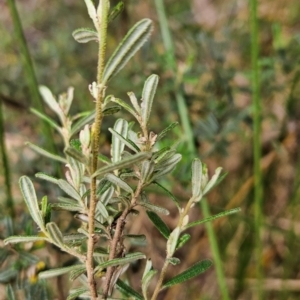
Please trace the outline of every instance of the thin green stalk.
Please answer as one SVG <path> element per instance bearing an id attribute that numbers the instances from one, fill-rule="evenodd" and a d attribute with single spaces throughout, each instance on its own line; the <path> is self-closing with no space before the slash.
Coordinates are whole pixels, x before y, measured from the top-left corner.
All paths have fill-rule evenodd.
<path id="1" fill-rule="evenodd" d="M 9 164 L 7 156 L 5 141 L 5 137 L 4 122 L 3 114 L 2 101 L 0 104 L 0 146 L 1 150 L 2 162 L 3 167 L 5 184 L 6 194 L 6 208 L 8 212 L 11 217 L 14 217 L 14 205 L 11 188 L 11 184 L 10 171 Z"/>
<path id="2" fill-rule="evenodd" d="M 256 250 L 256 265 L 257 289 L 257 299 L 263 299 L 263 291 L 262 287 L 263 273 L 261 266 L 262 245 L 261 240 L 262 208 L 262 197 L 263 193 L 262 184 L 262 174 L 260 166 L 261 156 L 261 145 L 260 141 L 261 137 L 261 108 L 259 86 L 259 68 L 258 64 L 259 52 L 258 29 L 257 8 L 257 0 L 250 0 L 250 12 L 251 34 L 251 62 L 252 76 L 251 80 L 252 88 L 253 117 L 254 123 L 254 138 L 253 142 L 254 176 L 255 177 L 254 190 L 255 204 L 254 202 L 255 220 Z"/>
<path id="3" fill-rule="evenodd" d="M 223 269 L 222 266 L 222 260 L 220 254 L 219 248 L 215 233 L 211 222 L 208 222 L 205 224 L 208 235 L 209 240 L 213 255 L 214 263 L 216 266 L 216 272 L 221 294 L 222 295 L 222 299 L 228 300 L 230 299 L 226 282 Z M 204 217 L 209 216 L 210 216 L 210 211 L 206 199 L 202 199 L 200 203 L 202 212 L 203 212 Z"/>
<path id="4" fill-rule="evenodd" d="M 96 102 L 96 113 L 94 122 L 92 126 L 92 157 L 91 174 L 96 172 L 98 165 L 98 156 L 100 145 L 100 135 L 103 116 L 102 109 L 104 93 L 104 86 L 102 82 L 104 67 L 106 47 L 108 16 L 109 4 L 107 0 L 102 2 L 102 6 L 101 23 L 98 28 L 99 42 L 98 64 L 97 75 L 97 80 L 98 90 Z M 95 216 L 97 201 L 96 189 L 97 187 L 96 177 L 91 177 L 91 189 L 89 209 L 89 216 L 88 231 L 89 235 L 87 247 L 87 258 L 86 265 L 88 278 L 91 294 L 93 300 L 97 300 L 97 288 L 94 276 L 94 261 L 93 257 L 94 251 L 94 238 Z"/>
<path id="5" fill-rule="evenodd" d="M 167 67 L 171 69 L 176 75 L 177 71 L 177 66 L 172 38 L 169 28 L 168 22 L 164 6 L 163 0 L 155 0 L 155 3 L 160 25 L 160 28 L 163 42 L 165 49 L 167 61 Z M 182 90 L 179 85 L 176 84 L 175 89 L 175 95 L 177 103 L 178 108 L 178 112 L 180 117 L 183 128 L 184 134 L 188 143 L 188 151 L 191 153 L 195 153 L 193 138 L 193 133 L 189 118 L 188 117 L 188 111 Z"/>
<path id="6" fill-rule="evenodd" d="M 23 61 L 26 78 L 28 82 L 28 86 L 30 91 L 31 97 L 33 101 L 34 107 L 44 113 L 44 108 L 43 104 L 38 88 L 38 83 L 36 75 L 34 69 L 31 57 L 24 34 L 22 26 L 18 12 L 16 7 L 15 0 L 7 0 L 14 26 L 15 29 L 16 39 L 17 42 L 21 51 L 20 52 L 23 58 Z M 53 138 L 49 138 L 53 135 L 49 125 L 45 122 L 43 122 L 43 127 L 42 131 L 46 137 L 50 137 L 46 139 L 47 146 L 51 152 L 56 152 L 56 149 Z"/>
<path id="7" fill-rule="evenodd" d="M 166 52 L 168 56 L 169 67 L 176 73 L 177 71 L 175 55 L 172 39 L 164 7 L 163 0 L 155 0 L 156 9 L 158 14 L 162 37 Z M 193 156 L 197 156 L 197 153 L 194 142 L 192 127 L 190 123 L 188 109 L 181 89 L 177 85 L 177 90 L 175 91 L 177 104 L 181 122 L 183 124 L 183 128 L 187 141 L 187 145 L 192 157 Z M 222 299 L 229 300 L 229 296 L 228 289 L 224 282 L 226 282 L 221 260 L 220 253 L 215 233 L 212 227 L 209 222 L 206 225 L 207 230 L 209 239 L 217 274 L 217 277 L 220 288 Z M 203 212 L 204 218 L 210 217 L 208 206 L 204 199 L 200 202 Z"/>

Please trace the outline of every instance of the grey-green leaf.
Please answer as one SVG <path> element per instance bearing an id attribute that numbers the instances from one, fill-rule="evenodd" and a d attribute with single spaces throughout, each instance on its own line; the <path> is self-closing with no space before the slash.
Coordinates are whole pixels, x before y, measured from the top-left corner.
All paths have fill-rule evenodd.
<path id="1" fill-rule="evenodd" d="M 128 295 L 129 295 L 135 299 L 140 300 L 144 300 L 144 298 L 137 292 L 128 285 L 121 280 L 119 278 L 116 283 L 117 286 L 121 293 Z"/>
<path id="2" fill-rule="evenodd" d="M 58 245 L 62 246 L 64 244 L 63 241 L 63 236 L 60 230 L 56 224 L 57 223 L 51 222 L 50 222 L 46 224 L 47 232 L 48 230 L 49 235 L 54 242 Z"/>
<path id="3" fill-rule="evenodd" d="M 158 270 L 150 270 L 143 276 L 142 283 L 142 292 L 145 299 L 147 299 L 147 290 L 150 283 L 154 276 L 156 275 L 157 271 Z"/>
<path id="4" fill-rule="evenodd" d="M 98 34 L 95 30 L 88 28 L 80 28 L 76 30 L 72 33 L 73 38 L 78 42 L 81 43 L 86 43 L 90 41 L 98 41 Z"/>
<path id="5" fill-rule="evenodd" d="M 53 177 L 41 172 L 39 172 L 35 174 L 35 178 L 36 177 L 40 179 L 42 179 L 55 184 L 58 184 L 58 179 L 57 179 L 54 177 Z"/>
<path id="6" fill-rule="evenodd" d="M 160 133 L 158 135 L 156 140 L 158 141 L 162 139 L 169 131 L 176 127 L 179 123 L 178 122 L 174 122 L 172 123 Z"/>
<path id="7" fill-rule="evenodd" d="M 40 241 L 48 241 L 48 238 L 40 236 L 12 236 L 8 238 L 7 237 L 4 241 L 4 244 L 15 243 L 24 243 Z"/>
<path id="8" fill-rule="evenodd" d="M 209 222 L 222 217 L 236 213 L 241 211 L 241 208 L 234 208 L 220 213 L 209 217 L 202 220 L 195 221 L 190 223 L 185 226 L 185 229 L 193 227 L 204 223 Z"/>
<path id="9" fill-rule="evenodd" d="M 148 199 L 146 195 L 146 194 L 143 193 L 141 196 L 142 201 L 139 204 L 144 207 L 150 211 L 151 211 L 165 215 L 169 215 L 169 211 L 166 209 L 162 207 L 152 204 Z"/>
<path id="10" fill-rule="evenodd" d="M 51 92 L 48 87 L 44 86 L 39 86 L 39 90 L 45 103 L 58 115 L 61 121 L 63 120 L 63 113 L 58 103 Z"/>
<path id="11" fill-rule="evenodd" d="M 6 286 L 6 291 L 7 299 L 10 300 L 16 300 L 15 294 L 11 284 L 10 284 Z"/>
<path id="12" fill-rule="evenodd" d="M 116 170 L 129 167 L 143 160 L 151 157 L 151 153 L 149 152 L 142 152 L 138 153 L 129 157 L 125 158 L 118 162 L 105 167 L 101 168 L 98 170 L 93 174 L 92 173 L 92 177 L 100 176 Z"/>
<path id="13" fill-rule="evenodd" d="M 142 102 L 141 106 L 143 125 L 147 125 L 152 107 L 153 99 L 155 95 L 159 79 L 159 77 L 155 74 L 154 74 L 147 78 L 147 79 L 144 85 L 143 91 L 142 94 Z"/>
<path id="14" fill-rule="evenodd" d="M 122 100 L 118 98 L 112 97 L 111 96 L 111 101 L 116 103 L 123 107 L 125 109 L 130 113 L 136 118 L 138 118 L 138 117 L 134 109 L 132 109 L 132 107 Z"/>
<path id="15" fill-rule="evenodd" d="M 133 190 L 126 182 L 122 180 L 118 177 L 116 175 L 112 174 L 108 173 L 110 174 L 106 174 L 105 178 L 115 185 L 119 187 L 127 192 L 131 194 L 133 194 Z"/>
<path id="16" fill-rule="evenodd" d="M 49 270 L 45 271 L 39 273 L 39 277 L 40 279 L 44 279 L 59 276 L 65 274 L 71 271 L 72 271 L 83 268 L 82 267 L 82 265 L 73 265 L 71 266 L 54 269 Z"/>
<path id="17" fill-rule="evenodd" d="M 91 113 L 86 116 L 85 116 L 79 120 L 72 126 L 70 136 L 72 136 L 80 131 L 85 125 L 90 123 L 94 120 L 95 116 L 95 111 L 94 109 Z"/>
<path id="18" fill-rule="evenodd" d="M 39 207 L 37 198 L 33 184 L 31 180 L 26 176 L 22 176 L 19 181 L 20 188 L 29 211 L 33 219 L 40 228 L 44 228 L 43 220 Z"/>
<path id="19" fill-rule="evenodd" d="M 151 211 L 146 211 L 147 215 L 154 225 L 165 238 L 168 239 L 170 234 L 170 229 L 168 227 L 156 213 Z"/>
<path id="20" fill-rule="evenodd" d="M 183 272 L 174 277 L 163 285 L 163 289 L 174 285 L 179 284 L 188 280 L 194 277 L 199 275 L 204 272 L 212 266 L 212 262 L 210 260 L 206 259 L 199 262 L 194 265 Z"/>
<path id="21" fill-rule="evenodd" d="M 127 34 L 117 48 L 109 60 L 105 68 L 103 78 L 103 82 L 104 84 L 120 71 L 126 64 L 130 59 L 145 43 L 151 35 L 152 27 L 152 21 L 149 19 L 143 19 L 134 25 Z"/>
<path id="22" fill-rule="evenodd" d="M 98 265 L 96 269 L 99 271 L 108 267 L 115 266 L 123 265 L 128 264 L 137 260 L 144 259 L 146 258 L 145 254 L 144 254 L 140 252 L 136 252 L 134 253 L 130 253 L 125 256 L 126 257 L 111 259 L 113 260 L 109 260 L 103 263 Z"/>
<path id="23" fill-rule="evenodd" d="M 67 147 L 64 151 L 67 155 L 73 158 L 83 164 L 87 164 L 87 158 L 79 151 L 73 147 Z"/>
<path id="24" fill-rule="evenodd" d="M 84 210 L 84 208 L 77 204 L 79 203 L 74 204 L 62 203 L 55 203 L 50 205 L 53 210 L 64 210 L 74 212 L 83 212 Z"/>
<path id="25" fill-rule="evenodd" d="M 70 300 L 75 299 L 79 296 L 89 291 L 90 290 L 85 287 L 79 287 L 81 288 L 72 289 L 69 294 L 69 295 L 66 299 L 66 300 Z"/>
<path id="26" fill-rule="evenodd" d="M 49 124 L 49 125 L 55 129 L 60 133 L 61 133 L 61 129 L 57 123 L 52 120 L 52 119 L 44 114 L 33 108 L 30 108 L 30 111 L 37 116 L 42 120 Z"/>
<path id="27" fill-rule="evenodd" d="M 121 139 L 115 134 L 113 134 L 112 139 L 112 146 L 111 150 L 112 162 L 116 163 L 117 162 L 121 160 L 121 155 L 124 149 L 125 145 Z M 125 139 L 126 139 L 128 131 L 128 123 L 126 120 L 122 119 L 119 119 L 115 122 L 114 127 L 114 132 L 119 133 L 117 134 L 121 136 Z"/>
<path id="28" fill-rule="evenodd" d="M 200 159 L 195 158 L 193 161 L 192 166 L 192 196 L 196 198 L 200 196 L 201 192 L 202 171 L 202 164 L 200 160 Z"/>
<path id="29" fill-rule="evenodd" d="M 81 201 L 81 196 L 79 194 L 71 184 L 66 181 L 62 179 L 59 179 L 58 182 L 59 187 L 70 196 L 75 199 L 79 201 Z"/>
<path id="30" fill-rule="evenodd" d="M 40 154 L 53 160 L 55 160 L 63 163 L 67 163 L 66 159 L 63 158 L 57 155 L 53 154 L 42 148 L 29 142 L 26 142 L 26 145 L 30 147 L 31 149 Z"/>
<path id="31" fill-rule="evenodd" d="M 116 139 L 119 139 L 122 144 L 123 145 L 127 145 L 126 146 L 136 153 L 140 152 L 139 151 L 139 148 L 137 146 L 133 146 L 132 143 L 131 143 L 125 138 L 120 134 L 113 129 L 111 128 L 109 128 L 109 130 Z M 114 154 L 114 153 L 115 152 L 111 153 Z M 124 146 L 123 147 L 124 150 Z"/>

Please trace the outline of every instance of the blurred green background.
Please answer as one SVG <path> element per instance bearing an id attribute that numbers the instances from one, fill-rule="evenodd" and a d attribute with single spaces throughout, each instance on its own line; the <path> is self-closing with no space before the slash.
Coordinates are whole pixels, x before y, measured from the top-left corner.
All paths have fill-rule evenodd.
<path id="1" fill-rule="evenodd" d="M 155 2 L 150 0 L 126 0 L 124 12 L 109 27 L 108 54 L 112 51 L 133 24 L 145 16 L 154 20 L 155 28 L 151 40 L 112 81 L 108 92 L 126 101 L 129 90 L 140 97 L 144 80 L 153 72 L 161 76 L 151 118 L 152 130 L 158 132 L 174 121 L 181 121 L 176 97 L 180 92 L 188 110 L 187 119 L 192 126 L 193 140 L 200 158 L 207 164 L 211 172 L 220 165 L 229 174 L 207 199 L 212 214 L 234 207 L 242 207 L 241 213 L 214 222 L 213 227 L 217 238 L 226 284 L 231 299 L 257 299 L 257 288 L 260 283 L 264 299 L 300 299 L 299 249 L 300 218 L 299 208 L 300 160 L 298 147 L 300 135 L 300 2 L 296 0 L 261 0 L 258 5 L 260 90 L 262 133 L 260 139 L 262 154 L 261 162 L 263 194 L 262 198 L 261 257 L 256 256 L 257 241 L 255 237 L 253 155 L 253 116 L 252 111 L 250 14 L 248 1 L 228 0 L 219 1 L 199 0 L 182 1 L 164 0 L 169 29 L 172 35 L 175 67 L 172 63 L 172 55 L 165 49 Z M 59 137 L 45 134 L 41 121 L 28 111 L 29 106 L 35 106 L 29 87 L 29 78 L 23 67 L 23 57 L 7 3 L 2 1 L 0 5 L 0 54 L 0 92 L 5 138 L 15 216 L 10 219 L 9 198 L 5 183 L 5 170 L 3 158 L 0 166 L 1 232 L 1 241 L 10 234 L 23 234 L 33 229 L 18 188 L 18 178 L 24 174 L 31 176 L 41 170 L 54 174 L 58 168 L 24 147 L 24 142 L 28 140 L 49 149 L 53 140 L 57 145 L 57 151 L 61 151 Z M 91 27 L 92 23 L 87 14 L 84 1 L 65 0 L 61 1 L 28 0 L 16 2 L 36 74 L 38 83 L 48 86 L 56 95 L 66 91 L 69 86 L 75 87 L 75 100 L 71 113 L 90 110 L 94 106 L 87 86 L 96 79 L 97 47 L 96 43 L 77 44 L 70 34 L 79 27 Z M 64 255 L 49 247 L 34 245 L 27 249 L 20 247 L 22 255 L 14 253 L 13 259 L 11 249 L 3 246 L 0 253 L 1 270 L 0 275 L 1 286 L 0 299 L 5 299 L 4 287 L 9 283 L 27 282 L 16 286 L 25 290 L 26 299 L 34 299 L 35 293 L 46 293 L 48 288 L 33 281 L 27 271 L 34 267 L 36 272 L 39 259 L 46 260 L 48 265 L 55 265 Z M 183 286 L 176 286 L 161 295 L 161 299 L 225 299 L 216 279 L 216 273 L 213 269 Z M 190 162 L 192 158 L 182 129 L 176 129 L 172 138 L 181 141 L 179 148 L 185 157 L 167 185 L 179 199 L 185 200 L 189 197 Z M 204 226 L 193 230 L 193 237 L 180 256 L 184 263 L 171 272 L 178 272 L 202 258 L 212 258 L 211 247 Z M 155 248 L 158 268 L 164 253 L 163 242 L 158 240 Z M 52 185 L 41 186 L 37 181 L 37 188 L 40 193 L 55 196 Z M 64 228 L 73 225 L 72 217 L 56 216 Z M 103 132 L 103 152 L 108 153 L 109 136 Z M 140 218 L 139 223 L 142 229 L 151 232 L 150 224 Z M 256 272 L 256 265 L 261 263 L 263 278 L 259 279 Z M 196 207 L 191 219 L 202 217 L 202 211 Z M 104 121 L 104 129 L 112 126 L 114 118 Z M 165 203 L 166 197 L 157 195 L 154 201 Z M 48 299 L 64 299 L 64 291 Z M 49 284 L 63 289 L 60 279 Z M 131 270 L 133 278 L 140 268 L 135 265 Z M 172 227 L 176 222 L 171 218 L 165 221 Z M 153 228 L 154 239 L 160 239 Z M 124 111 L 115 116 L 127 115 Z M 17 270 L 8 274 L 7 270 Z"/>

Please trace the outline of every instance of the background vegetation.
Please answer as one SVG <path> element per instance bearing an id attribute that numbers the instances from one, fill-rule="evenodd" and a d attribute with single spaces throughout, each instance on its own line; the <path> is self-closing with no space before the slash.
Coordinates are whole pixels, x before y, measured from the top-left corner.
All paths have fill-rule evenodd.
<path id="1" fill-rule="evenodd" d="M 258 18 L 260 106 L 262 132 L 259 142 L 262 152 L 261 162 L 263 193 L 260 208 L 262 212 L 260 245 L 262 250 L 258 258 L 256 249 L 258 245 L 254 195 L 253 156 L 254 119 L 252 111 L 251 60 L 251 39 L 250 12 L 248 2 L 231 0 L 220 1 L 196 0 L 184 1 L 164 0 L 169 27 L 173 40 L 172 47 L 166 53 L 160 26 L 167 26 L 159 22 L 155 1 L 128 0 L 120 17 L 114 21 L 109 37 L 109 45 L 112 49 L 134 23 L 143 17 L 149 17 L 155 21 L 155 31 L 148 46 L 143 49 L 112 83 L 113 93 L 124 100 L 128 91 L 141 91 L 145 78 L 153 72 L 161 77 L 152 115 L 153 130 L 163 129 L 171 122 L 179 120 L 178 93 L 182 95 L 188 110 L 198 156 L 213 170 L 221 165 L 229 175 L 207 198 L 212 213 L 239 206 L 243 212 L 212 223 L 221 257 L 221 264 L 231 299 L 255 299 L 259 293 L 265 299 L 298 299 L 300 291 L 299 270 L 300 231 L 299 208 L 300 161 L 298 146 L 300 135 L 299 121 L 300 59 L 300 3 L 296 0 L 263 0 L 258 4 Z M 51 139 L 59 144 L 58 136 L 49 137 L 40 121 L 27 110 L 30 105 L 35 106 L 28 76 L 23 66 L 23 55 L 7 4 L 1 1 L 0 88 L 1 103 L 5 137 L 5 147 L 1 147 L 2 159 L 7 149 L 8 175 L 5 157 L 1 161 L 0 191 L 1 207 L 1 240 L 13 232 L 20 234 L 34 230 L 25 209 L 17 183 L 22 174 L 32 176 L 41 169 L 53 174 L 61 171 L 23 145 L 28 140 L 48 148 L 52 147 Z M 73 40 L 71 32 L 79 26 L 89 26 L 84 2 L 67 0 L 54 2 L 29 0 L 16 2 L 39 84 L 47 85 L 57 95 L 70 86 L 75 87 L 75 109 L 79 111 L 90 110 L 93 105 L 87 87 L 94 79 L 97 46 L 89 43 L 83 47 Z M 29 245 L 26 249 L 20 248 L 18 253 L 3 247 L 0 254 L 2 288 L 17 278 L 19 286 L 28 299 L 37 292 L 46 293 L 46 286 L 35 282 L 35 273 L 44 266 L 39 262 L 44 261 L 47 266 L 70 264 L 69 257 L 46 245 Z M 214 268 L 184 286 L 172 288 L 162 295 L 163 299 L 226 299 L 226 292 L 221 292 Z M 174 136 L 182 141 L 180 148 L 185 158 L 177 169 L 169 187 L 180 198 L 186 198 L 190 172 L 191 153 L 182 130 L 178 129 Z M 186 267 L 201 258 L 212 257 L 211 245 L 204 226 L 195 229 L 187 251 L 180 253 Z M 155 255 L 152 262 L 158 266 L 162 261 L 163 242 L 147 221 L 142 217 L 132 225 L 133 230 L 155 236 L 155 243 L 149 247 Z M 52 186 L 35 181 L 41 196 L 46 194 L 55 196 L 57 192 Z M 64 299 L 64 277 L 50 283 L 58 287 L 55 298 Z M 67 228 L 76 222 L 72 217 L 57 214 L 59 225 Z M 110 136 L 103 136 L 103 152 L 107 154 Z M 141 271 L 140 265 L 131 266 L 132 278 Z M 152 200 L 163 203 L 164 195 Z M 13 264 L 16 272 L 5 272 Z M 261 276 L 257 276 L 257 265 L 261 265 Z M 175 221 L 169 218 L 165 220 L 172 227 Z M 195 219 L 204 212 L 199 209 L 195 214 Z M 171 58 L 174 50 L 175 63 Z M 113 126 L 105 122 L 104 127 Z M 8 177 L 10 185 L 4 183 Z M 38 258 L 27 252 L 34 252 Z"/>

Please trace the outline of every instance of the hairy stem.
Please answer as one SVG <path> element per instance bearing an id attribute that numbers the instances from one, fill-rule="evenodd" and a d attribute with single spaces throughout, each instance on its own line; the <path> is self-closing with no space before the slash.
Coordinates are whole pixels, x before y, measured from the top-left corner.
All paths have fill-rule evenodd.
<path id="1" fill-rule="evenodd" d="M 113 238 L 111 241 L 111 245 L 109 257 L 109 260 L 116 258 L 118 245 L 119 245 L 125 224 L 126 219 L 131 209 L 137 204 L 137 200 L 141 193 L 143 185 L 142 181 L 140 180 L 134 194 L 132 198 L 130 207 L 126 208 L 118 219 L 116 227 Z M 115 268 L 116 267 L 108 267 L 106 275 L 106 280 L 104 288 L 103 297 L 104 298 L 101 298 L 106 300 L 108 296 L 111 283 Z"/>
<path id="2" fill-rule="evenodd" d="M 107 29 L 107 18 L 109 7 L 109 2 L 107 0 L 101 2 L 101 16 L 98 30 L 99 40 L 98 67 L 97 74 L 97 82 L 98 90 L 96 102 L 96 114 L 94 122 L 92 126 L 92 152 L 91 175 L 97 170 L 98 162 L 98 156 L 100 144 L 100 136 L 102 120 L 103 118 L 102 107 L 105 90 L 102 80 L 104 67 L 106 47 Z M 91 190 L 89 208 L 89 215 L 88 230 L 89 236 L 87 246 L 87 259 L 86 264 L 87 274 L 91 295 L 91 299 L 96 300 L 97 298 L 97 288 L 94 276 L 94 263 L 93 259 L 94 247 L 94 236 L 95 214 L 97 202 L 96 192 L 97 186 L 97 182 L 96 178 L 91 178 L 91 183 L 90 188 Z"/>

